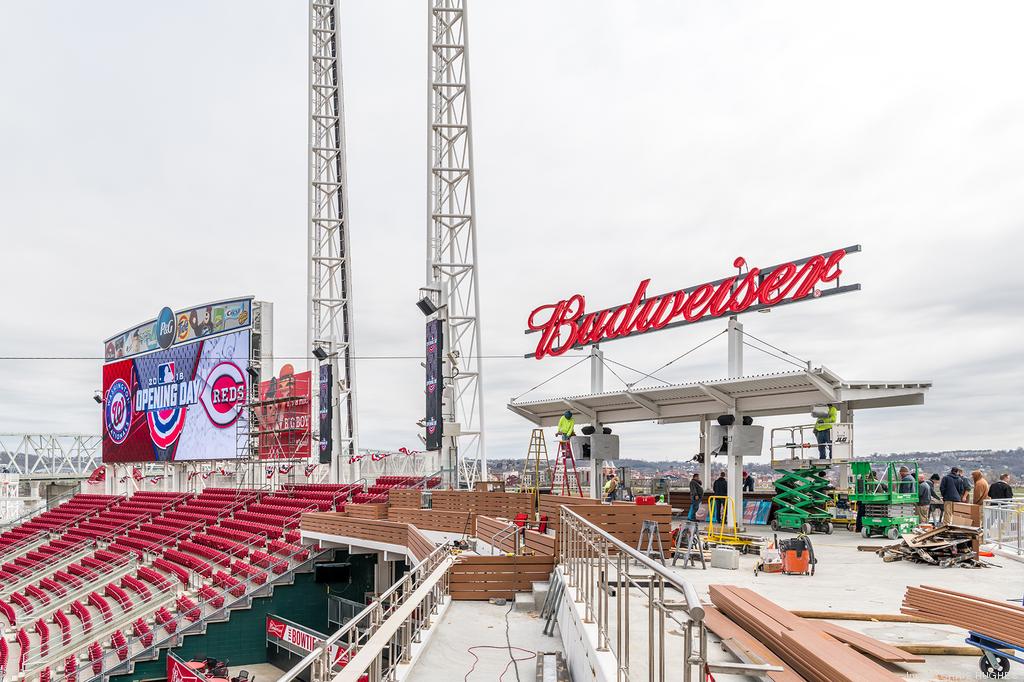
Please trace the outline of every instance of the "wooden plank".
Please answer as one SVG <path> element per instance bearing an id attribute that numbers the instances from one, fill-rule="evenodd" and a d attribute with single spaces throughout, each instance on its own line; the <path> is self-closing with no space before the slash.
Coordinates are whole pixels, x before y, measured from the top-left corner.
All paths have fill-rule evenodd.
<path id="1" fill-rule="evenodd" d="M 807 619 L 820 619 L 843 620 L 870 622 L 874 621 L 881 622 L 925 623 L 930 621 L 902 614 L 882 614 L 836 611 L 824 611 L 792 610 L 793 615 Z"/>
<path id="2" fill-rule="evenodd" d="M 924 663 L 925 659 L 920 656 L 911 654 L 897 647 L 868 636 L 829 622 L 817 622 L 816 626 L 836 639 L 849 645 L 862 653 L 878 660 L 893 663 L 903 662 L 908 663 Z"/>
<path id="3" fill-rule="evenodd" d="M 730 639 L 739 647 L 750 655 L 751 659 L 761 663 L 779 666 L 787 669 L 782 672 L 770 672 L 766 675 L 774 682 L 805 682 L 805 678 L 796 673 L 779 657 L 763 644 L 738 625 L 729 619 L 714 606 L 704 606 L 705 614 L 704 621 L 706 626 L 723 640 Z"/>
<path id="4" fill-rule="evenodd" d="M 388 512 L 389 520 L 411 524 L 421 529 L 469 535 L 474 532 L 475 516 L 469 511 L 448 511 L 428 509 L 413 509 L 391 506 Z"/>
<path id="5" fill-rule="evenodd" d="M 813 625 L 747 589 L 724 585 L 711 585 L 709 589 L 713 602 L 722 612 L 749 632 L 792 667 L 798 674 L 814 682 L 896 682 L 899 678 L 853 649 L 839 642 Z"/>
<path id="6" fill-rule="evenodd" d="M 512 598 L 516 592 L 531 591 L 533 582 L 547 580 L 553 567 L 553 557 L 538 557 L 502 556 L 486 557 L 471 555 L 461 555 L 449 570 L 450 593 L 454 600 L 485 600 L 496 597 Z"/>

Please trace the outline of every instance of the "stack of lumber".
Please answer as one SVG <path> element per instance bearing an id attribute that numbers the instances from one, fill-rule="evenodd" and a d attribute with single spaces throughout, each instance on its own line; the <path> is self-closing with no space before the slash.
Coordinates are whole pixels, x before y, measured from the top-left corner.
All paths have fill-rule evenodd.
<path id="1" fill-rule="evenodd" d="M 1024 647 L 1024 607 L 1008 602 L 1002 602 L 931 586 L 908 587 L 901 609 L 902 613 L 925 619 L 935 623 L 942 623 L 964 628 L 1018 647 Z"/>
<path id="2" fill-rule="evenodd" d="M 732 641 L 766 663 L 784 664 L 790 674 L 786 677 L 771 677 L 778 682 L 801 679 L 813 682 L 894 682 L 903 679 L 875 662 L 871 658 L 890 663 L 919 663 L 924 659 L 870 637 L 827 622 L 816 622 L 805 620 L 748 589 L 729 585 L 710 585 L 711 601 L 719 613 L 709 619 L 708 626 L 713 632 Z M 725 623 L 720 620 L 722 615 L 727 616 Z M 751 644 L 750 638 L 760 644 Z"/>
<path id="3" fill-rule="evenodd" d="M 986 567 L 992 565 L 978 558 L 978 548 L 982 535 L 982 529 L 967 526 L 946 525 L 914 534 L 904 534 L 901 542 L 877 549 L 877 554 L 887 562 L 904 560 L 943 567 Z"/>

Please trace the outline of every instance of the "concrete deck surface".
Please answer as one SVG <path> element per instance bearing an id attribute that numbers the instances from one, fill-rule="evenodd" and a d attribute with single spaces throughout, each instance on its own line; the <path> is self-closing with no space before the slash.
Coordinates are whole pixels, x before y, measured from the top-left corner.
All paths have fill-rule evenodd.
<path id="1" fill-rule="evenodd" d="M 250 682 L 273 682 L 283 676 L 285 671 L 283 671 L 273 665 L 272 664 L 258 664 L 234 666 L 229 667 L 230 677 L 237 676 L 241 670 L 247 670 L 249 673 L 249 678 Z"/>
<path id="2" fill-rule="evenodd" d="M 457 601 L 452 603 L 441 620 L 435 625 L 438 629 L 407 679 L 411 682 L 454 682 L 462 680 L 474 664 L 474 652 L 479 659 L 468 678 L 469 682 L 509 682 L 517 679 L 515 671 L 510 664 L 505 635 L 505 615 L 512 602 L 501 607 L 487 602 Z M 513 647 L 519 647 L 530 652 L 562 652 L 560 633 L 556 630 L 554 638 L 541 634 L 544 623 L 537 614 L 518 611 L 513 608 L 509 614 L 509 638 Z M 536 671 L 535 658 L 518 663 L 520 680 L 535 680 Z M 512 649 L 516 658 L 524 658 L 530 654 Z M 482 645 L 496 647 L 469 651 L 470 647 Z"/>
<path id="3" fill-rule="evenodd" d="M 932 585 L 998 600 L 1021 599 L 1024 591 L 1024 563 L 998 556 L 986 560 L 999 566 L 979 569 L 941 568 L 902 561 L 887 563 L 873 553 L 857 551 L 857 545 L 884 546 L 893 542 L 886 539 L 864 539 L 859 534 L 838 528 L 833 535 L 812 535 L 811 540 L 819 562 L 813 576 L 791 576 L 776 574 L 753 575 L 756 556 L 741 554 L 739 570 L 713 569 L 673 569 L 694 586 L 703 600 L 710 601 L 708 586 L 717 582 L 747 587 L 790 610 L 847 611 L 867 613 L 898 614 L 906 586 Z M 838 624 L 894 644 L 935 644 L 964 645 L 965 631 L 951 626 L 902 623 L 842 621 Z M 977 656 L 926 656 L 926 664 L 909 664 L 892 670 L 904 672 L 916 680 L 981 680 Z M 1012 663 L 1009 679 L 1024 679 L 1024 665 Z M 766 527 L 754 527 L 749 532 L 771 537 L 772 531 Z"/>

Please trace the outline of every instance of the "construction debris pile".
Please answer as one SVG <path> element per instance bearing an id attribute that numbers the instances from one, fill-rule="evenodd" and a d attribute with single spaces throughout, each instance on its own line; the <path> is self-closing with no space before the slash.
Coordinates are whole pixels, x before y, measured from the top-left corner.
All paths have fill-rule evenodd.
<path id="1" fill-rule="evenodd" d="M 725 645 L 748 660 L 783 667 L 785 671 L 765 673 L 774 682 L 895 682 L 905 678 L 891 672 L 876 661 L 888 663 L 922 663 L 925 659 L 870 637 L 828 622 L 806 620 L 762 597 L 751 590 L 730 585 L 710 585 L 709 589 L 714 606 L 706 608 L 706 626 L 720 637 Z"/>
<path id="2" fill-rule="evenodd" d="M 877 549 L 876 553 L 887 562 L 905 560 L 925 564 L 936 565 L 943 568 L 952 567 L 985 567 L 994 565 L 979 559 L 978 550 L 982 537 L 982 530 L 976 527 L 946 525 L 913 534 L 904 534 L 901 542 Z"/>
<path id="3" fill-rule="evenodd" d="M 902 613 L 924 619 L 934 623 L 941 623 L 960 627 L 1020 647 L 1024 647 L 1024 608 L 1013 603 L 997 601 L 931 586 L 908 587 L 901 608 Z"/>

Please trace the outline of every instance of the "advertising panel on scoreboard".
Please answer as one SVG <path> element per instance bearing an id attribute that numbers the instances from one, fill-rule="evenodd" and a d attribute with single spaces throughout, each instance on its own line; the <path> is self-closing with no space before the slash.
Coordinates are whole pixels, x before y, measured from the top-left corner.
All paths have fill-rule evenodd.
<path id="1" fill-rule="evenodd" d="M 258 451 L 260 459 L 305 459 L 310 456 L 311 440 L 311 405 L 312 371 L 295 373 L 292 364 L 285 364 L 277 376 L 261 383 L 256 413 L 258 424 L 254 432 L 258 433 Z"/>
<path id="2" fill-rule="evenodd" d="M 250 332 L 248 329 L 173 345 L 167 349 L 106 364 L 103 368 L 103 433 L 102 458 L 104 462 L 183 461 L 237 458 L 244 449 L 248 434 L 248 368 L 250 360 Z"/>
<path id="3" fill-rule="evenodd" d="M 110 362 L 168 348 L 173 344 L 181 344 L 218 334 L 249 327 L 252 320 L 253 299 L 249 298 L 225 300 L 184 309 L 176 312 L 165 307 L 157 317 L 108 339 L 104 343 L 104 361 Z"/>

